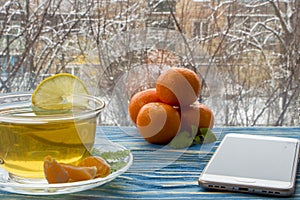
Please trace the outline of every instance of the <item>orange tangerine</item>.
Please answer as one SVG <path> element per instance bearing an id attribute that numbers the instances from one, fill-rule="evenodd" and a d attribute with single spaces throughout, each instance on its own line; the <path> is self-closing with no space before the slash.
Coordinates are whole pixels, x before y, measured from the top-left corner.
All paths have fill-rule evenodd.
<path id="1" fill-rule="evenodd" d="M 181 120 L 182 124 L 181 125 L 182 129 L 189 131 L 191 131 L 191 127 L 194 126 L 198 128 L 207 128 L 212 129 L 214 124 L 214 116 L 212 110 L 206 105 L 202 103 L 196 102 L 191 105 L 186 107 L 181 108 Z M 197 134 L 200 134 L 199 130 Z"/>
<path id="2" fill-rule="evenodd" d="M 171 106 L 167 104 L 159 102 L 152 102 L 144 105 L 141 109 L 138 114 L 137 119 L 137 127 L 140 133 L 144 138 L 144 139 L 150 143 L 159 144 L 165 144 L 170 142 L 174 137 L 177 133 L 180 127 L 180 116 L 177 110 Z"/>
<path id="3" fill-rule="evenodd" d="M 158 102 L 160 101 L 156 94 L 156 90 L 155 88 L 152 88 L 148 89 L 138 92 L 132 96 L 129 103 L 128 110 L 130 117 L 135 124 L 136 124 L 136 121 L 139 110 L 146 104 L 152 102 Z"/>
<path id="4" fill-rule="evenodd" d="M 163 102 L 173 106 L 186 106 L 191 104 L 196 101 L 200 94 L 201 84 L 200 78 L 198 76 L 195 72 L 191 70 L 186 68 L 172 67 L 164 72 L 157 78 L 156 83 L 156 92 L 159 99 Z"/>

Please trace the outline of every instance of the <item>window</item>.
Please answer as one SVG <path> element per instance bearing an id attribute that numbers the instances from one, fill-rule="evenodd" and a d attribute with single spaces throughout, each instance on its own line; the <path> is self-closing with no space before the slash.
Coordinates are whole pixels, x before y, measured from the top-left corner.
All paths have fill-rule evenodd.
<path id="1" fill-rule="evenodd" d="M 206 37 L 208 33 L 208 22 L 205 20 L 201 21 L 195 21 L 193 24 L 193 37 Z"/>
<path id="2" fill-rule="evenodd" d="M 149 7 L 152 8 L 154 13 L 170 13 L 170 8 L 171 10 L 171 11 L 176 12 L 176 1 L 174 0 L 155 0 L 153 1 L 149 1 L 148 4 Z"/>

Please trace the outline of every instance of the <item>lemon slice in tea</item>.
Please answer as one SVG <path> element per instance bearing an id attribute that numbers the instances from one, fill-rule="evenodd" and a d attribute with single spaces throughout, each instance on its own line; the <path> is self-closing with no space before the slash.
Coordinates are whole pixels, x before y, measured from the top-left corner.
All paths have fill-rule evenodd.
<path id="1" fill-rule="evenodd" d="M 88 95 L 88 91 L 84 83 L 77 77 L 71 74 L 65 73 L 60 73 L 62 74 L 57 74 L 47 78 L 40 82 L 40 83 L 34 91 L 32 95 L 32 102 L 33 106 L 41 109 L 48 110 L 67 110 L 72 108 L 73 104 L 73 99 L 74 95 Z M 79 104 L 85 102 L 76 102 Z"/>

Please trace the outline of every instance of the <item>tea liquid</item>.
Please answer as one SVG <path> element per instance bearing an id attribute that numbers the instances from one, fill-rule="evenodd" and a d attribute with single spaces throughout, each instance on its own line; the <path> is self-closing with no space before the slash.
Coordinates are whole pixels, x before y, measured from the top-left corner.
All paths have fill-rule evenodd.
<path id="1" fill-rule="evenodd" d="M 92 118 L 69 120 L 58 120 L 42 123 L 36 123 L 8 122 L 0 121 L 0 158 L 2 162 L 1 166 L 12 174 L 16 176 L 27 178 L 44 178 L 43 165 L 44 156 L 50 155 L 59 162 L 76 164 L 78 162 L 84 157 L 88 155 L 94 144 L 96 124 L 96 116 Z M 32 111 L 25 114 L 33 114 Z"/>

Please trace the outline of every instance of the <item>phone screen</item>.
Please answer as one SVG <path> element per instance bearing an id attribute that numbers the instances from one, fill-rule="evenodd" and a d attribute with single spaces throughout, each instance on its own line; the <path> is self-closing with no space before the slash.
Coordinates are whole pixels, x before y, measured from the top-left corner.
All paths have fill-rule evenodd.
<path id="1" fill-rule="evenodd" d="M 282 181 L 291 181 L 296 153 L 296 143 L 287 141 L 262 140 L 260 139 L 246 138 L 226 137 L 217 152 L 214 156 L 210 164 L 206 170 L 207 175 L 208 174 L 249 178 L 258 179 Z"/>

